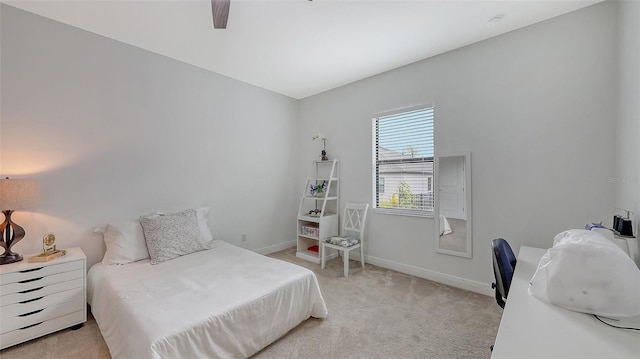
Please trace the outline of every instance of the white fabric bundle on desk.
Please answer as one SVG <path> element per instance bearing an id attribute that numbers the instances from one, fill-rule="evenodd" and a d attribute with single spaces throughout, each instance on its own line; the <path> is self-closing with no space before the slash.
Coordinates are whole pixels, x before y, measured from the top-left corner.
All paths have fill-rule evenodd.
<path id="1" fill-rule="evenodd" d="M 640 271 L 631 258 L 615 244 L 597 232 L 579 229 L 561 232 L 554 239 L 554 244 L 541 258 L 538 268 L 531 281 L 530 290 L 531 294 L 544 301 L 570 310 L 605 316 L 626 317 L 640 315 Z"/>

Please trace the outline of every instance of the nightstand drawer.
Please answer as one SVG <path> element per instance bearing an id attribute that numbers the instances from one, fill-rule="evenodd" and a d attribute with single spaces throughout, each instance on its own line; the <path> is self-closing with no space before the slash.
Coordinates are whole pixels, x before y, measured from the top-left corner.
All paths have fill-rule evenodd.
<path id="1" fill-rule="evenodd" d="M 20 271 L 0 274 L 0 285 L 5 285 L 13 283 L 26 282 L 31 280 L 56 274 L 84 268 L 84 261 L 73 261 L 57 264 L 41 264 L 36 267 Z"/>
<path id="2" fill-rule="evenodd" d="M 0 348 L 4 348 L 27 341 L 33 338 L 48 334 L 61 329 L 85 322 L 86 318 L 84 310 L 82 310 L 49 320 L 36 323 L 29 327 L 15 330 L 0 335 Z"/>
<path id="3" fill-rule="evenodd" d="M 61 298 L 55 298 L 50 301 L 59 301 L 55 304 L 48 303 L 48 306 L 44 305 L 35 305 L 34 308 L 41 308 L 12 317 L 2 319 L 0 323 L 0 334 L 19 329 L 28 327 L 37 323 L 53 319 L 65 314 L 84 310 L 84 294 L 82 289 L 75 291 L 75 295 L 70 298 L 65 298 L 70 301 L 60 302 Z"/>
<path id="4" fill-rule="evenodd" d="M 73 289 L 44 296 L 36 297 L 32 299 L 0 307 L 0 319 L 2 319 L 2 323 L 0 327 L 4 327 L 5 321 L 13 317 L 26 317 L 26 314 L 62 303 L 73 301 L 83 296 L 84 298 L 83 287 Z"/>
<path id="5" fill-rule="evenodd" d="M 8 305 L 27 301 L 36 298 L 60 292 L 76 288 L 82 288 L 84 285 L 84 280 L 81 272 L 78 278 L 62 282 L 49 285 L 40 285 L 32 289 L 16 292 L 7 291 L 8 294 L 0 296 L 0 307 L 8 306 Z M 3 295 L 5 292 L 0 291 Z M 5 311 L 2 307 L 0 310 Z"/>
<path id="6" fill-rule="evenodd" d="M 5 305 L 3 298 L 9 294 L 22 292 L 23 293 L 42 287 L 79 278 L 84 278 L 83 268 L 77 270 L 67 271 L 51 275 L 34 277 L 28 280 L 25 280 L 21 282 L 14 282 L 2 285 L 0 285 L 0 305 Z"/>

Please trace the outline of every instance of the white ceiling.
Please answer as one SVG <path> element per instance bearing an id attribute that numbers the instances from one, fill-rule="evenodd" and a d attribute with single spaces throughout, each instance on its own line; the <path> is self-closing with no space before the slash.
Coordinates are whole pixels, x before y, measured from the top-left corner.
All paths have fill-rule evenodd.
<path id="1" fill-rule="evenodd" d="M 213 30 L 210 0 L 186 1 L 100 1 L 90 0 L 58 1 L 2 0 L 7 4 L 83 29 L 298 99 L 312 95 L 513 30 L 596 3 L 603 0 L 515 0 L 491 1 L 417 0 L 411 1 L 353 0 L 231 0 L 227 30 Z M 488 20 L 498 15 L 503 15 L 502 21 L 494 27 L 489 26 Z"/>

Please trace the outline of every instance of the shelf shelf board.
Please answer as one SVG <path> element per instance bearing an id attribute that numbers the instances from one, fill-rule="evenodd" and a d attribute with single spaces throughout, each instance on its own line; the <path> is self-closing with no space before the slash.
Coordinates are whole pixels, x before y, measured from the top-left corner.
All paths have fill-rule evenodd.
<path id="1" fill-rule="evenodd" d="M 303 259 L 313 262 L 317 264 L 320 264 L 320 257 L 318 253 L 307 251 L 309 250 L 305 250 L 301 251 L 298 251 L 296 254 L 297 257 Z"/>
<path id="2" fill-rule="evenodd" d="M 313 160 L 314 163 L 329 164 L 333 164 L 334 160 L 336 162 L 339 160 L 337 159 L 330 159 L 328 160 Z"/>
<path id="3" fill-rule="evenodd" d="M 308 196 L 306 195 L 302 198 L 306 199 L 323 200 L 337 200 L 338 198 L 337 196 L 323 197 Z"/>
<path id="4" fill-rule="evenodd" d="M 301 237 L 317 241 L 320 239 L 318 237 L 308 236 L 309 235 L 298 234 L 299 237 Z"/>
<path id="5" fill-rule="evenodd" d="M 326 218 L 336 216 L 336 214 L 334 213 L 328 213 L 320 217 L 314 217 L 304 214 L 306 215 L 300 215 L 298 216 L 298 220 L 302 220 L 312 222 L 318 222 L 321 220 L 319 219 Z"/>

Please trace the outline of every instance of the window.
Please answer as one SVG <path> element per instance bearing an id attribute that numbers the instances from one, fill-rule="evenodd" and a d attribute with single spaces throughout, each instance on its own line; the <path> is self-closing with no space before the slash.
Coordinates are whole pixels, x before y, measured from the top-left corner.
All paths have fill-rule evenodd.
<path id="1" fill-rule="evenodd" d="M 434 203 L 433 168 L 434 144 L 434 106 L 424 106 L 377 117 L 372 120 L 373 160 L 373 182 L 375 208 L 380 212 L 396 214 L 424 216 L 432 214 Z"/>

